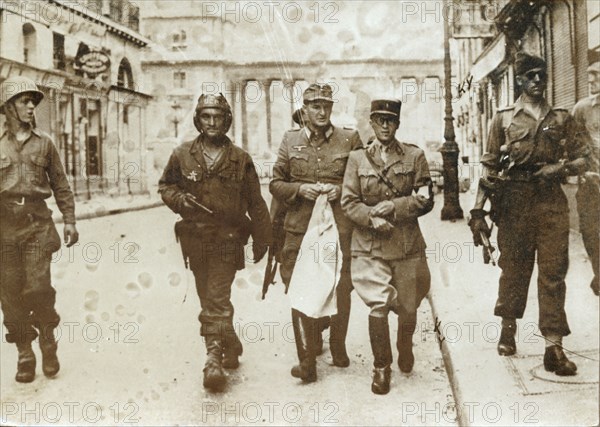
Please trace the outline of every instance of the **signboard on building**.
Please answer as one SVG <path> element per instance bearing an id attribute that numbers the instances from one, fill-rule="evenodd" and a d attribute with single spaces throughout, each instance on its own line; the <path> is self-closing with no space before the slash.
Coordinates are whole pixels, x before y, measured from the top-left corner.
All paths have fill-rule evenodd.
<path id="1" fill-rule="evenodd" d="M 75 68 L 85 72 L 91 79 L 105 72 L 110 66 L 110 57 L 104 52 L 100 50 L 92 50 L 77 56 L 75 59 Z"/>

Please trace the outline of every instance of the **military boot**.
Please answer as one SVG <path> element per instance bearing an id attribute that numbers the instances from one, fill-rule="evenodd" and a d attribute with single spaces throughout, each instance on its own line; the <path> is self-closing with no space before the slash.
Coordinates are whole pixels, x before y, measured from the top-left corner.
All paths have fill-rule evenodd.
<path id="1" fill-rule="evenodd" d="M 546 371 L 553 372 L 559 376 L 571 376 L 576 375 L 577 367 L 574 363 L 567 358 L 560 346 L 556 345 L 553 345 L 546 348 L 544 356 L 544 366 Z"/>
<path id="2" fill-rule="evenodd" d="M 374 365 L 372 387 L 372 392 L 376 394 L 387 394 L 390 388 L 391 370 L 390 366 L 393 360 L 389 332 L 389 326 L 387 317 L 380 318 L 380 317 L 369 316 L 369 333 L 372 351 L 374 356 Z"/>
<path id="3" fill-rule="evenodd" d="M 510 356 L 516 354 L 516 343 L 515 339 L 516 327 L 516 320 L 511 318 L 503 318 L 502 322 L 502 326 L 500 338 L 497 347 L 498 354 L 502 356 Z"/>
<path id="4" fill-rule="evenodd" d="M 401 371 L 405 373 L 408 373 L 412 371 L 414 364 L 413 343 L 412 339 L 416 326 L 416 321 L 413 319 L 409 319 L 405 316 L 400 315 L 398 319 L 397 346 L 398 352 L 398 365 Z"/>
<path id="5" fill-rule="evenodd" d="M 40 349 L 42 353 L 42 368 L 45 376 L 49 377 L 53 377 L 60 371 L 60 365 L 57 356 L 57 343 L 54 334 L 54 328 L 46 328 L 40 331 L 39 340 Z"/>
<path id="6" fill-rule="evenodd" d="M 226 377 L 222 367 L 222 347 L 221 342 L 217 339 L 206 337 L 207 358 L 203 372 L 204 373 L 203 386 L 214 391 L 222 391 L 226 383 Z"/>
<path id="7" fill-rule="evenodd" d="M 239 366 L 239 356 L 241 356 L 243 352 L 243 347 L 241 342 L 234 329 L 233 324 L 226 324 L 224 328 L 223 357 L 222 367 L 226 369 L 237 369 Z"/>
<path id="8" fill-rule="evenodd" d="M 291 369 L 291 376 L 302 379 L 306 383 L 314 382 L 317 380 L 316 359 L 316 353 L 315 346 L 317 333 L 321 333 L 317 320 L 309 317 L 292 308 L 292 321 L 298 356 L 300 363 Z"/>
<path id="9" fill-rule="evenodd" d="M 315 352 L 317 356 L 322 355 L 324 343 L 323 338 L 323 333 L 326 329 L 330 327 L 330 317 L 324 317 L 318 319 L 318 327 L 316 335 L 315 348 Z"/>
<path id="10" fill-rule="evenodd" d="M 18 355 L 18 360 L 17 371 L 15 379 L 17 382 L 28 383 L 32 382 L 35 378 L 36 358 L 32 348 L 31 341 L 27 340 L 22 342 L 17 343 Z"/>
<path id="11" fill-rule="evenodd" d="M 331 320 L 330 349 L 334 366 L 339 367 L 348 367 L 350 363 L 350 360 L 347 354 L 345 343 L 348 327 L 350 312 L 350 295 L 342 297 L 338 296 L 338 314 L 332 316 Z"/>

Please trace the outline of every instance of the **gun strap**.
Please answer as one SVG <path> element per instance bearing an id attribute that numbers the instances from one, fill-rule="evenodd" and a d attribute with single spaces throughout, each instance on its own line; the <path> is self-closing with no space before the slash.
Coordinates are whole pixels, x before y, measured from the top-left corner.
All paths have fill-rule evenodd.
<path id="1" fill-rule="evenodd" d="M 387 177 L 383 171 L 379 167 L 375 162 L 373 158 L 366 148 L 364 151 L 367 159 L 376 173 L 379 178 L 392 192 L 396 197 L 402 197 L 402 194 Z"/>

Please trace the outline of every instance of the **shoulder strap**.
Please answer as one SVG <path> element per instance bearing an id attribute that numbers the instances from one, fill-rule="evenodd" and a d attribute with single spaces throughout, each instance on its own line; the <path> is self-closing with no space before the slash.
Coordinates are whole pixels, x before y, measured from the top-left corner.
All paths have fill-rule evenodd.
<path id="1" fill-rule="evenodd" d="M 402 197 L 402 194 L 394 185 L 385 175 L 375 162 L 369 151 L 370 150 L 364 150 L 367 159 L 376 173 L 379 178 L 393 193 L 397 197 Z"/>

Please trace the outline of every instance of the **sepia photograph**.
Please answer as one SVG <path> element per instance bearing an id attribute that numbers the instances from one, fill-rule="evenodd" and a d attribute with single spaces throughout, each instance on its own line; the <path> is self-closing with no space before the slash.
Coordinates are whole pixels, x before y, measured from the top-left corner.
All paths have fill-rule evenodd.
<path id="1" fill-rule="evenodd" d="M 0 426 L 541 426 L 598 426 L 600 419 L 600 309 L 599 305 L 600 177 L 600 0 L 0 0 Z"/>

